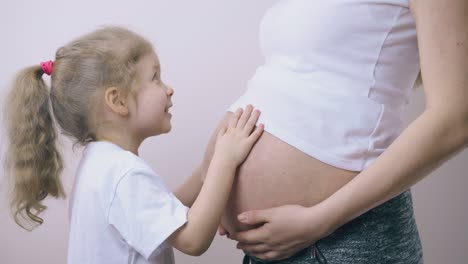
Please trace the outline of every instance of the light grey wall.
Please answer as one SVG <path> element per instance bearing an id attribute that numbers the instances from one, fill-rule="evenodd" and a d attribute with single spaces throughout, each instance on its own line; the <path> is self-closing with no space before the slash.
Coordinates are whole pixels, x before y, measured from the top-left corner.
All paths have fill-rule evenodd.
<path id="1" fill-rule="evenodd" d="M 116 24 L 128 27 L 147 37 L 154 43 L 161 60 L 164 79 L 175 88 L 173 115 L 173 131 L 168 135 L 149 139 L 142 145 L 141 156 L 160 173 L 171 188 L 182 182 L 200 160 L 209 136 L 228 105 L 245 89 L 246 83 L 261 60 L 258 44 L 258 23 L 263 13 L 274 1 L 263 0 L 249 1 L 221 1 L 211 0 L 189 1 L 174 0 L 170 1 L 155 0 L 151 1 L 55 1 L 51 0 L 35 1 L 3 1 L 0 10 L 0 30 L 1 34 L 0 51 L 0 97 L 4 97 L 14 73 L 22 68 L 53 58 L 56 49 L 72 39 L 101 25 Z M 465 189 L 468 185 L 467 168 L 468 156 L 465 152 L 449 162 L 413 189 L 417 219 L 424 245 L 426 263 L 464 263 L 468 256 L 468 207 Z M 44 263 L 58 264 L 66 261 L 68 217 L 67 201 L 47 200 L 49 208 L 44 217 L 46 222 L 30 234 L 15 226 L 8 213 L 6 194 L 6 182 L 2 174 L 0 181 L 0 264 Z M 235 249 L 235 244 L 224 238 L 216 238 L 212 247 L 200 258 L 188 257 L 176 251 L 176 262 L 181 263 L 240 263 L 242 254 Z M 71 152 L 69 140 L 64 139 L 66 166 L 63 177 L 67 192 L 70 193 L 74 170 L 80 155 L 79 151 Z M 417 116 L 425 106 L 421 89 L 414 94 L 414 103 L 408 110 L 408 121 Z M 0 148 L 4 151 L 4 130 L 0 138 Z"/>

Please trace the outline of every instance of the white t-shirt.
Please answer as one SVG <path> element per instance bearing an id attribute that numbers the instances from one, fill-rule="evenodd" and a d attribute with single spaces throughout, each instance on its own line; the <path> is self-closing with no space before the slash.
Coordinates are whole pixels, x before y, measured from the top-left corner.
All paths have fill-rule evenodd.
<path id="1" fill-rule="evenodd" d="M 175 263 L 172 248 L 165 241 L 170 235 L 187 221 L 187 208 L 166 188 L 162 180 L 142 159 L 130 152 L 122 149 L 116 145 L 108 142 L 90 142 L 85 149 L 76 176 L 70 203 L 70 227 L 68 251 L 68 264 L 98 264 L 113 263 L 138 264 L 143 263 L 166 264 Z"/>
<path id="2" fill-rule="evenodd" d="M 233 111 L 250 103 L 263 112 L 258 121 L 265 124 L 265 130 L 312 157 L 337 167 L 349 170 L 360 171 L 370 165 L 399 135 L 405 126 L 401 114 L 420 69 L 415 23 L 407 0 L 279 0 L 267 11 L 260 24 L 260 47 L 265 59 L 248 83 L 247 90 L 228 110 Z"/>

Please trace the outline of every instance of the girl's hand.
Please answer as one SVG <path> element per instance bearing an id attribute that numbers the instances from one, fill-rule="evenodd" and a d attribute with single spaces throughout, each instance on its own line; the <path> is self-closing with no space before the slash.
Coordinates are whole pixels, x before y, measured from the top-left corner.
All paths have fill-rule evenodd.
<path id="1" fill-rule="evenodd" d="M 214 155 L 220 155 L 221 158 L 229 162 L 233 162 L 236 166 L 241 164 L 246 158 L 254 144 L 259 138 L 263 131 L 263 124 L 261 124 L 255 128 L 255 125 L 260 115 L 260 111 L 256 110 L 254 111 L 252 106 L 248 105 L 244 112 L 240 107 L 235 113 L 227 125 L 221 128 L 217 136 Z"/>
<path id="2" fill-rule="evenodd" d="M 252 225 L 264 223 L 263 225 L 255 229 L 242 232 L 229 234 L 229 238 L 238 241 L 237 247 L 260 259 L 271 260 L 278 260 L 285 259 L 292 256 L 301 250 L 311 245 L 321 238 L 329 234 L 329 229 L 327 215 L 325 210 L 321 209 L 319 205 L 308 208 L 297 205 L 286 205 L 278 207 L 262 210 L 248 211 L 240 214 L 238 218 L 242 223 Z"/>

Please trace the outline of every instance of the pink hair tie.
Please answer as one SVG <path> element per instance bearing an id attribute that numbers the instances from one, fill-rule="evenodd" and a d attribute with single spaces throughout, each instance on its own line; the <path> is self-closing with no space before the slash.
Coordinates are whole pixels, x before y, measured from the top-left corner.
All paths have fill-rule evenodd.
<path id="1" fill-rule="evenodd" d="M 42 62 L 40 64 L 41 67 L 43 72 L 50 76 L 52 73 L 53 69 L 53 65 L 54 65 L 53 61 L 52 61 L 48 60 L 50 61 Z"/>

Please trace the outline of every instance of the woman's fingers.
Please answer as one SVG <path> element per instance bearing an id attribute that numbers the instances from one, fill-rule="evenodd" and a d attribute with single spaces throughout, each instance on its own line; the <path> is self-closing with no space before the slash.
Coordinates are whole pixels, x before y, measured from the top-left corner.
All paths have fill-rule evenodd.
<path id="1" fill-rule="evenodd" d="M 248 211 L 239 215 L 238 219 L 243 223 L 249 224 L 254 223 L 265 223 L 261 227 L 235 234 L 234 239 L 240 242 L 239 247 L 247 251 L 248 244 L 266 244 L 269 248 L 269 252 L 256 252 L 255 250 L 263 251 L 265 247 L 255 247 L 249 249 L 252 251 L 250 255 L 263 259 L 270 260 L 277 260 L 286 258 L 309 246 L 322 237 L 329 233 L 323 222 L 327 223 L 327 212 L 321 207 L 316 206 L 310 207 L 305 207 L 298 205 L 287 205 L 278 207 L 261 210 Z"/>
<path id="2" fill-rule="evenodd" d="M 271 249 L 268 245 L 264 243 L 252 244 L 248 244 L 239 242 L 237 245 L 237 248 L 249 253 L 250 254 L 260 254 L 265 253 L 271 250 Z"/>
<path id="3" fill-rule="evenodd" d="M 259 253 L 251 253 L 250 255 L 260 259 L 267 260 L 283 260 L 288 258 L 294 255 L 295 254 L 294 252 L 282 253 L 281 253 L 277 251 L 265 251 L 267 252 Z"/>
<path id="4" fill-rule="evenodd" d="M 229 236 L 230 239 L 235 240 L 239 242 L 253 244 L 262 243 L 266 240 L 265 233 L 263 227 L 261 227 L 254 229 L 240 232 L 236 233 L 231 233 Z"/>
<path id="5" fill-rule="evenodd" d="M 229 235 L 229 234 L 223 226 L 223 225 L 220 224 L 218 227 L 218 231 L 219 235 L 223 236 L 225 235 Z"/>
<path id="6" fill-rule="evenodd" d="M 269 222 L 272 216 L 275 209 L 276 208 L 267 208 L 269 209 L 257 210 L 253 210 L 244 212 L 238 215 L 238 220 L 244 224 L 255 225 Z"/>

